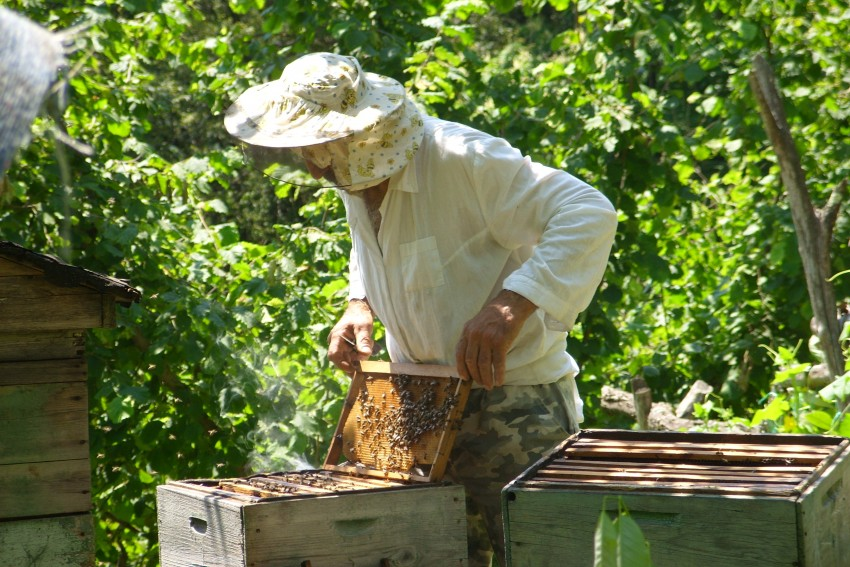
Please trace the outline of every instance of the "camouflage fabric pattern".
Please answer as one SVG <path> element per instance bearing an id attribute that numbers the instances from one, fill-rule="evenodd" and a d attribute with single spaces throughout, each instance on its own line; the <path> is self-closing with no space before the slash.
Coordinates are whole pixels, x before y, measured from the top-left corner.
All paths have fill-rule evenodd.
<path id="1" fill-rule="evenodd" d="M 467 498 L 469 567 L 485 567 L 505 564 L 504 536 L 501 509 L 501 489 L 523 472 L 552 448 L 578 430 L 577 413 L 573 396 L 575 389 L 574 378 L 568 377 L 551 384 L 523 386 L 507 386 L 490 390 L 476 389 L 471 392 L 464 416 L 463 426 L 458 433 L 448 466 L 447 477 L 465 487 Z"/>

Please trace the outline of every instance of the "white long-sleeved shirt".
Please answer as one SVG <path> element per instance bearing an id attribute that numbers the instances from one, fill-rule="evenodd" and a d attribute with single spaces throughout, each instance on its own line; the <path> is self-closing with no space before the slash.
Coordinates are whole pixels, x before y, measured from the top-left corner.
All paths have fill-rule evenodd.
<path id="1" fill-rule="evenodd" d="M 342 193 L 353 242 L 350 266 L 350 298 L 367 298 L 387 333 L 387 348 L 392 361 L 455 365 L 455 349 L 464 324 L 502 289 L 512 290 L 538 305 L 537 311 L 527 320 L 507 355 L 505 385 L 546 384 L 578 372 L 576 361 L 566 352 L 566 336 L 580 312 L 587 307 L 601 280 L 610 252 L 617 223 L 615 210 L 603 194 L 568 173 L 533 162 L 503 140 L 459 124 L 428 117 L 422 145 L 409 164 L 391 179 L 380 209 L 382 220 L 377 239 L 363 200 L 354 194 Z"/>

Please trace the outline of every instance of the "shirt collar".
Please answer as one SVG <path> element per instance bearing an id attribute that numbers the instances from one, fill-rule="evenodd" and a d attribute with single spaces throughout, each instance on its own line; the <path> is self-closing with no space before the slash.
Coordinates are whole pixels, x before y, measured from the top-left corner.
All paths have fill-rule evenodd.
<path id="1" fill-rule="evenodd" d="M 400 191 L 410 193 L 419 193 L 418 185 L 416 182 L 416 161 L 414 156 L 402 170 L 390 178 L 388 191 Z"/>

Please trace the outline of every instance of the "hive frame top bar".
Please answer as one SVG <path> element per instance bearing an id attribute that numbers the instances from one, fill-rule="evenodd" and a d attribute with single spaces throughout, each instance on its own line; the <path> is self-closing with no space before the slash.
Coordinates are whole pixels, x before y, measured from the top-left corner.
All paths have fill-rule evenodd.
<path id="1" fill-rule="evenodd" d="M 390 374 L 407 374 L 426 377 L 459 378 L 460 375 L 455 367 L 443 365 L 404 363 L 380 361 L 360 361 L 360 372 L 367 374 L 371 373 Z"/>
<path id="2" fill-rule="evenodd" d="M 735 494 L 739 495 L 794 498 L 811 488 L 839 460 L 850 455 L 850 440 L 837 436 L 746 433 L 672 432 L 619 430 L 583 430 L 569 437 L 508 485 L 507 489 L 533 488 L 538 489 L 590 490 L 702 494 Z M 749 479 L 737 475 L 752 475 Z"/>

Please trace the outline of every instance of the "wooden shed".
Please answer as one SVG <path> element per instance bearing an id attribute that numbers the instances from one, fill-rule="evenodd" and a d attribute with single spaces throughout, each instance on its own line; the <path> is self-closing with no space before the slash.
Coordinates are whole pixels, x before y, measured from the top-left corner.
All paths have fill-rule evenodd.
<path id="1" fill-rule="evenodd" d="M 7 241 L 0 241 L 0 551 L 0 564 L 39 567 L 94 566 L 93 522 L 91 515 L 91 468 L 89 452 L 87 372 L 84 354 L 86 329 L 115 327 L 116 305 L 128 305 L 139 300 L 140 293 L 123 281 L 64 263 L 51 256 L 37 253 Z"/>

